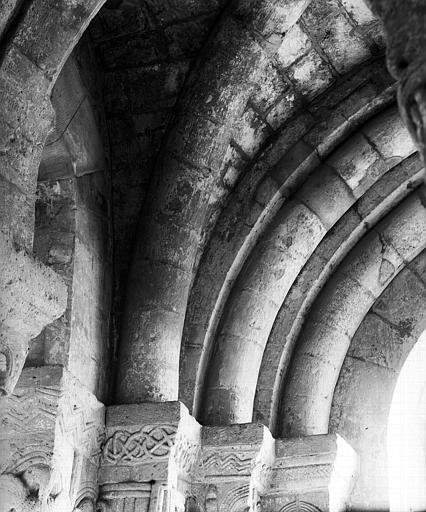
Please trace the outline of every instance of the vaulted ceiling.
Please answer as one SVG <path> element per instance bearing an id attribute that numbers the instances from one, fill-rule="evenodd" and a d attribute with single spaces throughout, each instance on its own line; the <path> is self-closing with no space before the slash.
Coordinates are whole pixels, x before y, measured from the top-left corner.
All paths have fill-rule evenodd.
<path id="1" fill-rule="evenodd" d="M 422 163 L 397 110 L 394 79 L 386 71 L 382 26 L 362 0 L 274 0 L 227 2 L 220 0 L 108 0 L 100 10 L 64 66 L 51 92 L 57 121 L 44 146 L 39 169 L 34 246 L 36 256 L 65 277 L 69 288 L 67 312 L 32 342 L 27 364 L 65 364 L 106 403 L 133 403 L 156 400 L 182 400 L 201 423 L 219 425 L 261 421 L 280 437 L 340 432 L 361 455 L 361 477 L 354 494 L 352 507 L 381 508 L 387 497 L 383 472 L 388 411 L 399 370 L 424 327 L 426 219 Z M 31 235 L 21 237 L 29 247 Z"/>

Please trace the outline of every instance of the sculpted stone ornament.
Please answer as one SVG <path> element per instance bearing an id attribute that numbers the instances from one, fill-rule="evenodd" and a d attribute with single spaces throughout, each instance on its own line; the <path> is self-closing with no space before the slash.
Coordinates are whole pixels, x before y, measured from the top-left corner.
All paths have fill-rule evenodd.
<path id="1" fill-rule="evenodd" d="M 1 356 L 0 377 L 0 396 L 10 394 L 13 390 L 18 379 L 25 360 L 26 346 L 22 348 L 18 347 L 14 354 L 4 339 L 3 341 L 0 334 L 0 352 Z"/>
<path id="2" fill-rule="evenodd" d="M 166 425 L 164 426 L 147 426 L 134 433 L 131 433 L 125 430 L 117 430 L 106 442 L 103 451 L 104 460 L 109 463 L 114 464 L 122 464 L 138 462 L 148 462 L 154 459 L 162 459 L 167 458 L 173 445 L 176 434 L 176 427 L 172 425 Z"/>
<path id="3" fill-rule="evenodd" d="M 16 249 L 9 239 L 0 232 L 0 384 L 0 395 L 9 395 L 13 392 L 22 371 L 28 351 L 29 343 L 47 325 L 62 314 L 66 307 L 67 301 L 67 288 L 64 282 L 55 272 L 29 256 L 25 251 Z"/>
<path id="4" fill-rule="evenodd" d="M 37 497 L 30 494 L 29 490 L 20 478 L 10 474 L 0 475 L 0 512 L 7 512 L 14 511 L 27 512 L 40 511 L 40 503 Z"/>
<path id="5" fill-rule="evenodd" d="M 55 512 L 59 511 L 64 512 L 71 510 L 71 504 L 66 492 L 61 489 L 56 492 L 56 479 L 52 477 L 50 470 L 47 466 L 39 465 L 29 467 L 25 472 L 18 476 L 10 474 L 4 474 L 0 476 L 0 512 Z"/>
<path id="6" fill-rule="evenodd" d="M 80 501 L 76 507 L 75 507 L 73 512 L 96 512 L 96 506 L 92 499 L 88 498 L 84 498 L 84 499 Z"/>
<path id="7" fill-rule="evenodd" d="M 410 133 L 420 152 L 424 162 L 426 162 L 426 29 L 426 3 L 422 0 L 367 0 L 368 4 L 383 22 L 385 30 L 387 43 L 387 62 L 390 73 L 399 81 L 398 94 L 398 101 L 401 113 Z"/>

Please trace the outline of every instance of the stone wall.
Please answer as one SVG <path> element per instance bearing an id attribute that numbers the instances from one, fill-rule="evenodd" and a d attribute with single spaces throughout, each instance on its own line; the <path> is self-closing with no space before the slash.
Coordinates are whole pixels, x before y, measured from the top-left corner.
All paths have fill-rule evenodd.
<path id="1" fill-rule="evenodd" d="M 111 187 L 107 158 L 105 124 L 100 88 L 102 81 L 97 77 L 95 60 L 88 40 L 84 39 L 67 62 L 52 92 L 52 102 L 56 112 L 56 125 L 45 146 L 39 171 L 37 194 L 34 251 L 38 258 L 65 278 L 68 288 L 68 306 L 63 316 L 47 327 L 33 343 L 27 359 L 27 366 L 39 366 L 45 364 L 57 364 L 65 367 L 102 401 L 107 401 L 111 383 L 107 376 L 113 354 L 113 347 L 110 343 L 110 330 L 112 271 L 112 246 L 110 241 Z"/>

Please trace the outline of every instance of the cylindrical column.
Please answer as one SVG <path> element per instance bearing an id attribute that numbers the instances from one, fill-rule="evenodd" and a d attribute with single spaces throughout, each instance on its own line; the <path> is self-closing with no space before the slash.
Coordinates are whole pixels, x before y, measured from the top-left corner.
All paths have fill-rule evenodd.
<path id="1" fill-rule="evenodd" d="M 260 0 L 256 3 L 236 2 L 218 24 L 219 29 L 213 36 L 187 81 L 187 88 L 177 109 L 180 114 L 171 130 L 164 146 L 147 207 L 141 221 L 129 277 L 120 351 L 116 401 L 120 403 L 134 403 L 149 400 L 177 400 L 178 394 L 179 359 L 184 319 L 198 246 L 203 234 L 210 195 L 218 179 L 235 121 L 240 118 L 255 84 L 261 77 L 268 58 L 260 40 L 267 46 L 269 38 L 282 37 L 286 30 L 295 23 L 310 0 L 287 0 L 284 7 L 282 1 Z"/>

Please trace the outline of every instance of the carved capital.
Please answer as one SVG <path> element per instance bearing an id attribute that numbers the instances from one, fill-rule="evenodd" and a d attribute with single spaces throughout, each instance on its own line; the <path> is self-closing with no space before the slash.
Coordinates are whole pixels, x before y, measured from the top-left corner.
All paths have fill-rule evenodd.
<path id="1" fill-rule="evenodd" d="M 167 460 L 174 445 L 177 431 L 176 425 L 147 425 L 135 431 L 123 429 L 116 430 L 106 441 L 104 445 L 102 454 L 104 464 L 121 465 L 147 464 L 157 461 Z"/>
<path id="2" fill-rule="evenodd" d="M 1 429 L 0 442 L 0 470 L 21 479 L 23 485 L 28 488 L 31 496 L 37 495 L 37 502 L 43 512 L 71 512 L 76 499 L 83 502 L 81 479 L 85 481 L 84 487 L 92 486 L 92 502 L 96 493 L 96 484 L 97 462 L 104 430 L 104 406 L 67 372 L 62 367 L 47 366 L 37 368 L 26 368 L 23 372 L 13 394 L 3 398 L 0 402 Z"/>
<path id="3" fill-rule="evenodd" d="M 268 429 L 260 424 L 251 424 L 249 425 L 234 425 L 226 427 L 204 427 L 202 435 L 203 467 L 202 477 L 207 485 L 214 485 L 217 490 L 215 494 L 217 501 L 217 511 L 243 510 L 245 508 L 252 511 L 258 510 L 260 496 L 268 491 L 274 460 L 274 441 Z M 210 505 L 214 506 L 211 498 Z"/>
<path id="4" fill-rule="evenodd" d="M 306 507 L 299 510 L 314 511 L 315 507 L 332 512 L 342 512 L 346 506 L 346 501 L 349 497 L 357 470 L 357 458 L 355 453 L 349 445 L 336 435 L 318 435 L 301 438 L 287 439 L 280 439 L 276 441 L 276 461 L 272 472 L 270 492 L 266 494 L 266 509 L 281 510 L 286 510 L 286 504 L 292 504 L 288 510 L 297 510 L 298 503 L 306 503 Z M 316 502 L 312 502 L 311 489 L 315 489 Z M 296 496 L 298 501 L 293 502 Z"/>
<path id="5" fill-rule="evenodd" d="M 177 401 L 166 403 L 150 403 L 109 407 L 107 411 L 106 438 L 103 446 L 100 472 L 101 498 L 106 503 L 111 502 L 112 491 L 107 486 L 114 482 L 115 486 L 122 486 L 132 482 L 138 491 L 143 487 L 148 493 L 146 485 L 154 483 L 151 490 L 151 504 L 157 503 L 150 512 L 163 511 L 162 506 L 167 507 L 163 510 L 183 510 L 190 480 L 200 458 L 200 437 L 201 427 L 190 415 L 186 407 Z M 115 510 L 120 510 L 122 498 L 114 490 Z"/>

